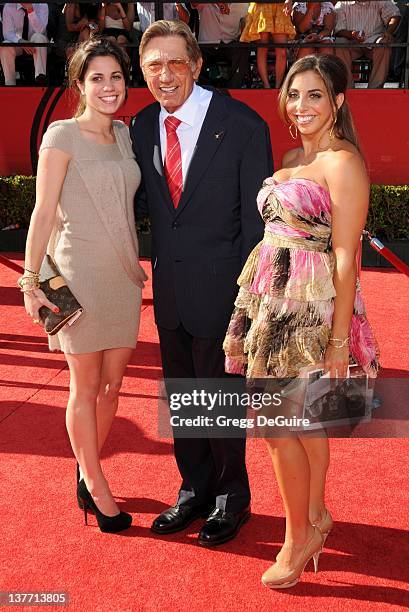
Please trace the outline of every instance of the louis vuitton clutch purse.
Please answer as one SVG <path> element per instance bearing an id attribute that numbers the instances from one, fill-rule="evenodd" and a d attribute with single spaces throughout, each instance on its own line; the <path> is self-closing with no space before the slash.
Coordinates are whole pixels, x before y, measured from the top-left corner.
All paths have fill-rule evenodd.
<path id="1" fill-rule="evenodd" d="M 46 255 L 43 261 L 40 271 L 40 287 L 46 296 L 48 300 L 54 304 L 59 308 L 59 312 L 55 313 L 45 306 L 40 307 L 39 314 L 40 318 L 44 325 L 45 331 L 50 335 L 54 335 L 66 324 L 72 325 L 83 313 L 83 308 L 68 287 L 64 279 L 50 255 Z"/>

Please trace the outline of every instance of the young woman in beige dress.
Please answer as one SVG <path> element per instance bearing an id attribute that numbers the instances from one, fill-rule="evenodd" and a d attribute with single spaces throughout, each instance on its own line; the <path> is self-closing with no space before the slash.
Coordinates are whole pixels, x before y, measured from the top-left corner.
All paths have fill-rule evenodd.
<path id="1" fill-rule="evenodd" d="M 113 120 L 114 115 L 124 102 L 129 78 L 129 62 L 127 54 L 115 43 L 102 39 L 93 39 L 82 44 L 71 58 L 69 69 L 70 83 L 80 96 L 80 103 L 74 118 L 52 123 L 44 135 L 39 155 L 36 202 L 28 233 L 23 284 L 25 308 L 35 323 L 39 323 L 39 308 L 44 305 L 53 308 L 39 288 L 37 274 L 46 251 L 51 255 L 72 292 L 84 309 L 83 314 L 71 327 L 67 325 L 49 339 L 50 349 L 64 351 L 70 371 L 70 392 L 66 416 L 66 423 L 72 447 L 80 468 L 77 493 L 79 506 L 94 511 L 101 531 L 115 532 L 129 527 L 132 521 L 130 514 L 120 512 L 103 473 L 100 462 L 100 452 L 110 430 L 118 405 L 118 397 L 125 368 L 136 344 L 141 306 L 141 292 L 146 276 L 138 261 L 138 249 L 133 210 L 133 198 L 140 181 L 140 171 L 134 159 L 127 128 L 122 122 Z"/>

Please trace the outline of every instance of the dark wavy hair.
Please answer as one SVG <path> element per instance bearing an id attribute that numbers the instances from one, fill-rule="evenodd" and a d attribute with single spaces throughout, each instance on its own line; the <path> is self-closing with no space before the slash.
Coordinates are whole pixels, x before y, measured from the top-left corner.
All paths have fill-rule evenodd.
<path id="1" fill-rule="evenodd" d="M 115 42 L 109 40 L 103 37 L 93 37 L 78 46 L 72 56 L 69 62 L 68 72 L 69 86 L 79 97 L 79 102 L 74 116 L 78 117 L 83 114 L 86 105 L 78 87 L 77 81 L 82 82 L 88 69 L 90 62 L 97 57 L 111 57 L 115 59 L 119 65 L 124 78 L 126 87 L 128 87 L 130 80 L 130 62 L 129 57 L 125 50 Z"/>
<path id="2" fill-rule="evenodd" d="M 296 61 L 290 69 L 281 88 L 279 95 L 279 111 L 281 117 L 288 126 L 291 123 L 286 111 L 286 105 L 288 96 L 288 92 L 295 76 L 307 71 L 314 71 L 322 78 L 332 105 L 333 115 L 333 129 L 334 133 L 338 138 L 348 140 L 361 152 L 358 138 L 349 106 L 346 99 L 338 110 L 336 102 L 336 96 L 341 93 L 346 94 L 348 79 L 347 67 L 341 59 L 334 55 L 327 55 L 308 55 Z"/>

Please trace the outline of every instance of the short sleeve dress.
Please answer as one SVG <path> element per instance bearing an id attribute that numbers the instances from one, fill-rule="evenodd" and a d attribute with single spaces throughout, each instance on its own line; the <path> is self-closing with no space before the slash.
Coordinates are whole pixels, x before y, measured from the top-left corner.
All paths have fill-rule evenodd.
<path id="1" fill-rule="evenodd" d="M 56 221 L 48 247 L 48 253 L 52 256 L 69 287 L 84 309 L 83 315 L 71 326 L 66 325 L 56 336 L 49 336 L 49 346 L 51 350 L 60 350 L 69 354 L 81 354 L 116 348 L 135 347 L 139 324 L 141 303 L 141 289 L 137 284 L 143 274 L 138 257 L 138 246 L 134 216 L 134 195 L 140 182 L 140 171 L 133 155 L 127 126 L 119 121 L 114 121 L 115 144 L 98 144 L 84 137 L 75 119 L 52 122 L 44 135 L 40 149 L 53 148 L 61 149 L 71 155 L 57 210 Z"/>

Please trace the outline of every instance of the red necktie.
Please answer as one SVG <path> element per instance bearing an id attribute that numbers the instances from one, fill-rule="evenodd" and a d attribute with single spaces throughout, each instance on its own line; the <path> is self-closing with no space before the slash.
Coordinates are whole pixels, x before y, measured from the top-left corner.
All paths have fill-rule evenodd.
<path id="1" fill-rule="evenodd" d="M 176 131 L 181 122 L 180 120 L 172 116 L 168 116 L 165 120 L 165 127 L 167 136 L 167 140 L 165 162 L 165 173 L 171 197 L 175 208 L 177 208 L 180 200 L 183 186 L 182 164 L 180 143 Z"/>

